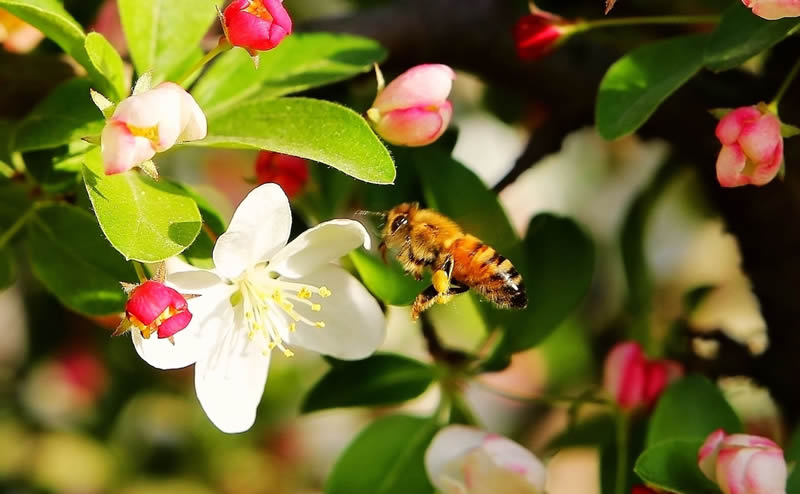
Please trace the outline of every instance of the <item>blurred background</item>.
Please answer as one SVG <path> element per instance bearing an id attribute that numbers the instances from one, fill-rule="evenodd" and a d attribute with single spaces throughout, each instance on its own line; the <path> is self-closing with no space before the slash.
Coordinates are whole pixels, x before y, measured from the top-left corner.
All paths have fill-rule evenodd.
<path id="1" fill-rule="evenodd" d="M 636 323 L 628 306 L 623 233 L 637 225 L 641 230 L 643 259 L 653 287 L 643 326 L 651 353 L 678 356 L 695 369 L 704 370 L 728 347 L 745 356 L 760 356 L 769 346 L 766 325 L 742 265 L 738 244 L 702 190 L 701 179 L 660 139 L 632 137 L 608 143 L 597 136 L 588 121 L 550 139 L 558 146 L 530 153 L 529 136 L 557 120 L 558 106 L 487 82 L 461 70 L 454 87 L 453 155 L 497 191 L 513 226 L 523 235 L 531 217 L 542 211 L 554 212 L 574 218 L 592 236 L 598 261 L 591 291 L 579 310 L 537 348 L 515 355 L 511 367 L 470 383 L 466 396 L 487 428 L 516 438 L 549 464 L 549 494 L 588 494 L 599 491 L 598 447 L 554 447 L 550 441 L 566 428 L 572 412 L 564 402 L 520 399 L 524 397 L 577 395 L 596 386 L 605 352 Z M 388 410 L 348 409 L 298 415 L 301 397 L 328 367 L 318 355 L 299 352 L 294 359 L 275 358 L 255 427 L 243 434 L 226 435 L 213 428 L 195 399 L 192 369 L 157 371 L 137 357 L 128 336 L 109 337 L 120 318 L 88 319 L 68 311 L 47 294 L 21 263 L 16 284 L 0 293 L 0 492 L 17 493 L 303 493 L 321 492 L 327 474 L 340 452 L 368 422 Z M 4 119 L 24 114 L 43 93 L 75 70 L 50 42 L 0 13 L 7 37 L 0 59 L 0 105 Z M 158 163 L 161 173 L 191 184 L 227 218 L 253 185 L 255 152 L 185 148 L 165 154 Z M 352 216 L 379 203 L 380 188 L 355 182 L 321 165 L 311 164 L 311 177 L 294 200 L 296 232 L 313 220 Z M 744 377 L 720 380 L 723 389 L 752 432 L 779 438 L 784 435 L 778 410 L 768 393 Z M 487 333 L 472 299 L 464 297 L 432 310 L 430 320 L 444 342 L 456 348 L 474 348 Z M 353 12 L 382 3 L 375 0 L 285 0 L 297 26 L 317 26 L 319 18 L 344 19 Z M 411 322 L 407 307 L 387 307 L 388 337 L 383 349 L 429 361 L 419 326 Z M 67 0 L 66 7 L 85 25 L 102 32 L 125 53 L 114 1 Z M 369 105 L 375 92 L 374 75 L 367 74 L 353 81 L 319 90 L 314 94 L 342 102 L 362 113 Z M 404 409 L 429 413 L 436 407 L 438 390 L 431 389 Z M 320 212 L 332 186 L 348 189 L 345 199 Z M 387 80 L 405 68 L 410 51 L 388 61 Z M 707 12 L 727 3 L 723 2 L 681 2 L 685 10 Z M 634 223 L 630 208 L 647 201 L 647 222 Z M 23 65 L 18 56 L 33 50 L 38 66 Z M 603 41 L 622 49 L 641 40 Z M 577 44 L 572 51 L 591 57 L 589 45 Z M 520 169 L 518 161 L 528 153 L 536 159 Z M 206 40 L 211 47 L 219 33 L 211 32 Z M 645 2 L 652 11 L 665 2 Z M 398 173 L 402 181 L 404 163 L 398 158 Z M 43 79 L 37 70 L 46 70 L 54 77 Z M 590 405 L 582 413 L 597 413 Z M 669 11 L 681 9 L 670 1 Z"/>

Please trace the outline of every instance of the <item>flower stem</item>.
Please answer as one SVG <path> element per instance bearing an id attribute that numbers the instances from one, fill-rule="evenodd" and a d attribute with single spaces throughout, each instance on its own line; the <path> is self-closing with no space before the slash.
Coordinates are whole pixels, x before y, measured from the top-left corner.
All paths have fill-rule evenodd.
<path id="1" fill-rule="evenodd" d="M 800 70 L 800 59 L 798 59 L 784 80 L 776 95 L 772 101 L 768 106 L 770 110 L 777 114 L 778 106 L 780 101 L 795 78 Z"/>
<path id="2" fill-rule="evenodd" d="M 586 403 L 604 405 L 611 405 L 610 402 L 602 398 L 590 396 L 584 394 L 576 396 L 562 396 L 542 394 L 535 396 L 522 396 L 492 387 L 479 380 L 475 380 L 474 382 L 490 392 L 505 398 L 522 403 L 556 405 L 565 404 L 570 406 L 576 403 Z"/>
<path id="3" fill-rule="evenodd" d="M 33 216 L 38 208 L 38 203 L 33 205 L 21 216 L 4 232 L 0 236 L 0 249 L 5 247 L 14 236 Z"/>
<path id="4" fill-rule="evenodd" d="M 222 36 L 219 41 L 216 47 L 207 53 L 186 72 L 174 82 L 180 85 L 183 85 L 185 81 L 189 79 L 193 74 L 211 61 L 218 55 L 232 48 L 233 47 L 227 39 L 226 37 Z"/>
<path id="5" fill-rule="evenodd" d="M 10 166 L 4 162 L 0 161 L 0 174 L 8 178 L 10 178 L 16 175 L 16 171 Z"/>
<path id="6" fill-rule="evenodd" d="M 137 276 L 139 279 L 140 283 L 144 283 L 145 282 L 149 279 L 144 271 L 144 267 L 143 266 L 140 262 L 136 261 L 131 261 L 136 272 Z"/>
<path id="7" fill-rule="evenodd" d="M 703 16 L 650 16 L 619 18 L 605 19 L 582 21 L 576 26 L 579 31 L 584 31 L 599 28 L 624 26 L 641 25 L 647 24 L 651 25 L 658 24 L 716 24 L 719 20 L 721 16 L 713 15 L 707 15 Z"/>
<path id="8" fill-rule="evenodd" d="M 616 437 L 616 450 L 617 454 L 616 459 L 616 468 L 615 485 L 614 490 L 616 494 L 626 494 L 628 461 L 628 429 L 629 425 L 628 416 L 624 411 L 617 410 Z"/>

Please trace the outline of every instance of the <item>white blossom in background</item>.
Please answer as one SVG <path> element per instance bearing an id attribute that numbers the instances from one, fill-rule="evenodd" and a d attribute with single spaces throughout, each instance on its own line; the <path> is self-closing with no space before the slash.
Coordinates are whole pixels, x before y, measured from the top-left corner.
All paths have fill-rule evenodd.
<path id="1" fill-rule="evenodd" d="M 227 230 L 217 241 L 213 253 L 215 270 L 201 270 L 176 260 L 167 262 L 167 283 L 182 293 L 199 295 L 188 302 L 194 317 L 187 328 L 174 335 L 174 346 L 166 339 L 145 339 L 133 331 L 133 342 L 140 356 L 152 366 L 163 369 L 179 368 L 195 363 L 195 385 L 198 399 L 209 418 L 221 431 L 231 433 L 245 431 L 252 426 L 265 384 L 272 350 L 276 349 L 287 357 L 293 356 L 292 347 L 304 348 L 342 359 L 352 360 L 365 358 L 376 350 L 385 338 L 385 318 L 377 302 L 358 280 L 333 262 L 353 249 L 369 245 L 370 237 L 360 222 L 342 219 L 332 220 L 307 230 L 287 245 L 291 223 L 288 198 L 276 184 L 265 184 L 253 190 L 238 207 Z"/>
<path id="2" fill-rule="evenodd" d="M 431 483 L 444 494 L 490 494 L 503 493 L 526 494 L 543 494 L 545 483 L 545 467 L 532 453 L 512 440 L 471 427 L 459 425 L 451 425 L 438 432 L 434 437 L 425 454 L 425 468 Z"/>

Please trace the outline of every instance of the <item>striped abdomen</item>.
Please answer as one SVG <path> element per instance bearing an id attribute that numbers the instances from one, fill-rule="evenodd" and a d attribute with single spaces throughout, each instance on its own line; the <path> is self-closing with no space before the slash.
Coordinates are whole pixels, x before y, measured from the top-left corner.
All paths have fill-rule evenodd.
<path id="1" fill-rule="evenodd" d="M 490 246 L 485 244 L 472 235 L 466 235 L 454 242 L 450 251 L 453 257 L 454 265 L 452 278 L 470 287 L 492 302 L 503 308 L 525 308 L 527 304 L 527 296 L 522 278 L 511 262 Z"/>

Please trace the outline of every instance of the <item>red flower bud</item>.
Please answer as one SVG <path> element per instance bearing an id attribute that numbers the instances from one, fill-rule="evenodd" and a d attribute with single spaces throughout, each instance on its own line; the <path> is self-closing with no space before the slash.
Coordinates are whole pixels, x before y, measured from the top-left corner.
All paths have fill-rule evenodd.
<path id="1" fill-rule="evenodd" d="M 298 157 L 270 151 L 261 151 L 258 156 L 255 167 L 256 177 L 258 184 L 262 184 L 270 182 L 278 184 L 290 199 L 296 196 L 302 190 L 309 179 L 309 175 L 308 160 Z"/>
<path id="2" fill-rule="evenodd" d="M 606 358 L 604 377 L 604 389 L 623 410 L 630 410 L 641 407 L 649 408 L 653 406 L 663 391 L 671 381 L 683 374 L 682 366 L 677 362 L 669 360 L 657 360 L 651 361 L 646 358 L 640 345 L 634 342 L 624 342 L 615 346 Z"/>
<path id="3" fill-rule="evenodd" d="M 563 41 L 565 35 L 570 34 L 574 29 L 575 23 L 567 21 L 560 17 L 543 11 L 538 11 L 518 20 L 513 29 L 515 44 L 519 58 L 526 61 L 531 61 L 541 58 L 554 49 L 557 44 Z"/>
<path id="4" fill-rule="evenodd" d="M 142 332 L 143 338 L 148 338 L 153 332 L 157 332 L 158 338 L 168 338 L 187 327 L 192 318 L 186 299 L 175 290 L 157 281 L 150 280 L 138 285 L 131 291 L 126 306 L 126 315 L 131 324 Z"/>
<path id="5" fill-rule="evenodd" d="M 769 111 L 762 105 L 737 108 L 726 115 L 719 121 L 715 132 L 722 145 L 716 165 L 718 181 L 724 187 L 734 187 L 750 184 L 760 186 L 769 182 L 779 173 L 783 157 L 783 138 L 781 134 L 781 123 L 777 116 Z"/>
<path id="6" fill-rule="evenodd" d="M 276 47 L 282 40 L 286 36 L 292 33 L 292 20 L 280 0 L 234 0 L 225 9 L 223 15 L 223 23 L 227 38 L 232 45 L 243 47 L 253 54 L 257 51 L 265 51 Z"/>

